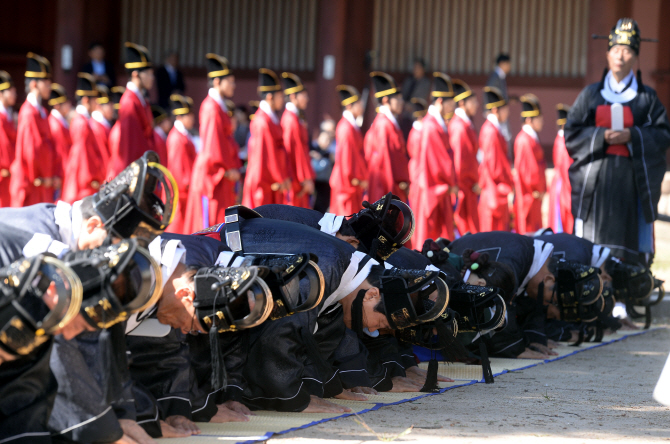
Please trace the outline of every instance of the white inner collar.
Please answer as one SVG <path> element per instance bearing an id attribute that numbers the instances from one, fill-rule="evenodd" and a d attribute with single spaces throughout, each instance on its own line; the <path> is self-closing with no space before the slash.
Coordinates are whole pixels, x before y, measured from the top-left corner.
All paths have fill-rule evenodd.
<path id="1" fill-rule="evenodd" d="M 355 117 L 354 119 L 353 113 L 349 110 L 344 110 L 343 113 L 343 117 L 355 128 L 360 132 L 360 128 L 357 123 Z"/>
<path id="2" fill-rule="evenodd" d="M 208 92 L 208 96 L 215 100 L 219 105 L 224 112 L 227 113 L 228 111 L 227 107 L 225 103 L 218 90 L 214 89 L 215 88 L 210 88 Z"/>
<path id="3" fill-rule="evenodd" d="M 539 142 L 539 139 L 537 133 L 530 125 L 526 124 L 524 124 L 522 128 L 523 131 L 527 134 L 534 138 L 535 140 Z"/>
<path id="4" fill-rule="evenodd" d="M 132 82 L 130 80 L 125 87 L 130 90 L 138 97 L 141 102 L 143 106 L 146 106 L 146 102 L 141 90 Z"/>
<path id="5" fill-rule="evenodd" d="M 38 110 L 43 118 L 46 117 L 44 109 L 40 102 L 35 94 L 31 92 L 32 93 L 28 93 L 26 100 L 36 109 Z"/>
<path id="6" fill-rule="evenodd" d="M 505 79 L 506 77 L 506 73 L 498 66 L 496 66 L 495 71 L 501 79 Z"/>
<path id="7" fill-rule="evenodd" d="M 69 129 L 69 125 L 67 121 L 58 110 L 54 109 L 52 109 L 50 113 L 56 118 L 59 120 L 59 121 L 64 127 Z"/>
<path id="8" fill-rule="evenodd" d="M 261 110 L 268 115 L 275 124 L 279 124 L 279 120 L 277 116 L 271 108 L 268 102 L 264 100 L 261 100 L 259 104 L 259 109 Z"/>
<path id="9" fill-rule="evenodd" d="M 87 108 L 82 105 L 77 105 L 76 110 L 77 113 L 83 116 L 88 120 L 92 117 L 91 116 Z"/>
<path id="10" fill-rule="evenodd" d="M 492 113 L 489 113 L 487 116 L 487 120 L 493 124 L 498 131 L 500 131 L 500 124 L 498 120 L 497 116 Z"/>
<path id="11" fill-rule="evenodd" d="M 454 114 L 465 121 L 466 122 L 470 124 L 472 123 L 471 120 L 463 108 L 459 107 L 458 107 L 454 110 Z"/>
<path id="12" fill-rule="evenodd" d="M 165 141 L 167 139 L 167 135 L 161 126 L 156 126 L 155 128 L 154 126 L 154 130 L 161 138 L 161 139 Z"/>
<path id="13" fill-rule="evenodd" d="M 185 127 L 182 121 L 178 120 L 175 120 L 174 127 L 176 130 L 188 138 L 191 139 L 191 135 L 187 129 Z"/>
<path id="14" fill-rule="evenodd" d="M 434 105 L 430 105 L 427 112 L 430 115 L 436 119 L 442 128 L 445 132 L 447 131 L 447 127 L 444 118 Z"/>
<path id="15" fill-rule="evenodd" d="M 299 110 L 295 104 L 289 101 L 290 102 L 287 102 L 285 106 L 286 110 L 287 110 L 293 113 L 294 115 L 299 116 L 300 111 Z"/>
<path id="16" fill-rule="evenodd" d="M 608 73 L 604 81 L 604 87 L 600 92 L 602 97 L 610 103 L 626 103 L 631 101 L 637 96 L 638 88 L 638 84 L 632 70 L 621 82 L 617 82 L 610 70 Z M 630 81 L 630 85 L 627 89 L 623 90 L 626 86 Z"/>
<path id="17" fill-rule="evenodd" d="M 0 102 L 0 113 L 4 114 L 7 116 L 7 120 L 11 122 L 13 118 L 11 110 L 11 109 L 12 108 L 8 109 Z"/>
<path id="18" fill-rule="evenodd" d="M 399 125 L 396 118 L 393 114 L 388 106 L 384 105 L 383 105 L 379 107 L 379 112 L 383 114 L 385 116 L 393 123 L 396 128 L 400 129 Z"/>
<path id="19" fill-rule="evenodd" d="M 111 128 L 111 125 L 109 121 L 107 121 L 99 110 L 95 110 L 91 115 L 92 118 L 103 125 L 107 128 Z"/>

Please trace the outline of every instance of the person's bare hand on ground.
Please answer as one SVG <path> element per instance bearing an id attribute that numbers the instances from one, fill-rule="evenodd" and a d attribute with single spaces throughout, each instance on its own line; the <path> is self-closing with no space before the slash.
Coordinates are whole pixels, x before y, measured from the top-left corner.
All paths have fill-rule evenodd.
<path id="1" fill-rule="evenodd" d="M 406 377 L 397 376 L 392 378 L 393 386 L 390 392 L 419 392 L 423 386 L 418 384 L 411 379 Z"/>
<path id="2" fill-rule="evenodd" d="M 552 350 L 556 349 L 557 348 L 562 345 L 558 342 L 554 341 L 550 339 L 548 339 L 547 342 L 547 347 Z"/>
<path id="3" fill-rule="evenodd" d="M 553 356 L 558 356 L 558 353 L 553 351 L 551 348 L 545 345 L 538 343 L 531 343 L 529 346 L 530 349 L 546 355 Z"/>
<path id="4" fill-rule="evenodd" d="M 119 419 L 119 423 L 122 429 L 124 434 L 122 438 L 113 444 L 154 444 L 156 443 L 140 425 L 135 421 L 127 419 Z"/>
<path id="5" fill-rule="evenodd" d="M 360 401 L 368 401 L 368 399 L 365 395 L 360 393 L 356 393 L 350 390 L 346 389 L 344 389 L 341 394 L 335 395 L 336 400 L 337 399 L 347 400 Z"/>
<path id="6" fill-rule="evenodd" d="M 349 390 L 354 393 L 358 393 L 370 395 L 377 395 L 379 394 L 375 389 L 370 387 L 358 386 L 359 387 L 354 387 L 350 389 Z"/>
<path id="7" fill-rule="evenodd" d="M 628 318 L 620 318 L 619 321 L 622 325 L 621 330 L 639 330 L 640 328 L 633 322 Z"/>
<path id="8" fill-rule="evenodd" d="M 326 400 L 310 394 L 310 402 L 308 406 L 301 412 L 306 413 L 347 413 L 352 411 L 349 408 L 335 404 Z"/>
<path id="9" fill-rule="evenodd" d="M 217 405 L 217 412 L 210 420 L 210 422 L 215 423 L 240 422 L 248 422 L 249 418 L 243 414 L 239 412 L 233 410 L 228 407 L 224 404 L 220 404 L 222 405 Z"/>
<path id="10" fill-rule="evenodd" d="M 165 423 L 177 430 L 192 435 L 201 433 L 200 430 L 194 422 L 185 417 L 181 415 L 174 415 L 166 418 Z"/>
<path id="11" fill-rule="evenodd" d="M 232 400 L 228 400 L 222 404 L 229 409 L 241 414 L 249 416 L 256 416 L 248 407 L 240 402 Z"/>
<path id="12" fill-rule="evenodd" d="M 427 376 L 427 370 L 422 369 L 417 366 L 412 366 L 406 370 L 406 376 L 411 379 L 415 382 L 420 384 L 424 384 Z M 454 380 L 444 376 L 438 374 L 437 377 L 438 382 L 454 382 Z"/>
<path id="13" fill-rule="evenodd" d="M 517 358 L 522 359 L 539 359 L 543 360 L 551 358 L 549 357 L 551 356 L 535 351 L 534 351 L 528 348 L 526 348 L 524 352 L 517 356 Z"/>
<path id="14" fill-rule="evenodd" d="M 172 438 L 187 437 L 193 435 L 190 432 L 175 428 L 166 422 L 161 419 L 160 424 L 162 436 L 164 438 Z"/>

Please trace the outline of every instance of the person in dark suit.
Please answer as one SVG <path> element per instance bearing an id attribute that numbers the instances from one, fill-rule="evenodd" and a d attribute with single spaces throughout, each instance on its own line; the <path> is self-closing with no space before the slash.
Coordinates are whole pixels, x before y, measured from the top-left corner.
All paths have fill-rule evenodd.
<path id="1" fill-rule="evenodd" d="M 486 86 L 498 88 L 503 94 L 505 101 L 509 101 L 509 98 L 507 90 L 506 76 L 510 73 L 511 67 L 510 55 L 501 52 L 496 59 L 496 67 L 487 80 Z"/>
<path id="2" fill-rule="evenodd" d="M 101 43 L 97 42 L 94 42 L 89 45 L 89 49 L 88 54 L 91 60 L 81 67 L 81 72 L 88 73 L 93 75 L 97 83 L 110 88 L 116 84 L 116 77 L 113 65 L 108 61 L 105 60 L 105 50 Z"/>
<path id="3" fill-rule="evenodd" d="M 165 57 L 163 66 L 157 69 L 156 74 L 156 79 L 158 91 L 158 102 L 161 107 L 169 110 L 170 104 L 170 95 L 174 93 L 184 94 L 185 90 L 185 85 L 182 72 L 178 70 L 179 62 L 179 54 L 175 51 L 169 51 Z"/>

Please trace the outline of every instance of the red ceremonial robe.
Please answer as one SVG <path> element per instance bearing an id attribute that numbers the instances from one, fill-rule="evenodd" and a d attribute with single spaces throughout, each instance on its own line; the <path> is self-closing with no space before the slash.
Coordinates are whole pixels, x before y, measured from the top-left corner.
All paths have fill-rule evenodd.
<path id="1" fill-rule="evenodd" d="M 167 149 L 168 153 L 167 162 L 167 167 L 174 177 L 178 187 L 179 193 L 179 200 L 175 216 L 172 222 L 165 231 L 169 232 L 183 234 L 188 234 L 192 232 L 185 229 L 186 214 L 190 192 L 193 170 L 197 155 L 195 147 L 191 139 L 188 135 L 182 133 L 176 126 L 171 129 L 167 139 Z"/>
<path id="2" fill-rule="evenodd" d="M 236 204 L 236 194 L 235 187 L 236 183 L 224 177 L 227 170 L 241 168 L 238 145 L 232 140 L 232 128 L 230 118 L 217 101 L 208 95 L 202 102 L 199 113 L 201 145 L 202 149 L 194 163 L 185 216 L 184 232 L 191 233 L 224 221 L 225 209 Z"/>
<path id="3" fill-rule="evenodd" d="M 39 203 L 54 201 L 54 188 L 36 184 L 36 179 L 43 179 L 56 177 L 61 177 L 60 173 L 62 166 L 58 165 L 59 157 L 56 151 L 50 130 L 46 112 L 42 109 L 43 114 L 26 99 L 19 111 L 16 146 L 16 156 L 10 168 L 11 176 L 10 186 L 11 200 L 11 206 L 16 207 L 28 206 Z"/>
<path id="4" fill-rule="evenodd" d="M 159 156 L 161 162 L 164 166 L 168 160 L 168 154 L 166 142 L 167 138 L 167 134 L 164 140 L 162 133 L 163 134 L 162 128 L 159 132 L 155 127 L 153 132 L 154 132 L 153 136 L 154 142 L 154 150 Z"/>
<path id="5" fill-rule="evenodd" d="M 569 168 L 573 161 L 569 155 L 565 143 L 565 138 L 562 130 L 560 130 L 555 138 L 553 150 L 554 173 L 549 192 L 549 225 L 555 233 L 565 232 L 568 233 L 573 233 L 574 219 L 571 210 L 571 186 L 569 176 Z"/>
<path id="6" fill-rule="evenodd" d="M 267 112 L 260 108 L 255 112 L 255 118 L 251 121 L 250 128 L 251 135 L 248 144 L 248 160 L 243 195 L 243 205 L 252 208 L 267 204 L 283 204 L 285 200 L 284 191 L 274 191 L 285 179 L 290 177 L 290 168 L 287 155 L 283 145 L 283 136 L 280 124 L 274 122 Z"/>
<path id="7" fill-rule="evenodd" d="M 418 163 L 417 167 L 418 183 L 412 184 L 412 188 L 418 188 L 417 199 L 413 207 L 415 215 L 416 227 L 412 240 L 413 247 L 420 250 L 425 240 L 439 238 L 454 239 L 454 226 L 453 211 L 449 189 L 457 184 L 452 151 L 449 144 L 449 134 L 435 116 L 428 114 L 423 118 L 419 149 L 417 156 Z"/>
<path id="8" fill-rule="evenodd" d="M 480 231 L 478 211 L 478 196 L 472 189 L 478 182 L 478 164 L 476 156 L 478 148 L 477 137 L 473 124 L 466 121 L 456 114 L 449 123 L 449 142 L 454 154 L 454 161 L 459 188 L 458 197 L 458 204 L 454 215 L 455 223 L 460 235 L 470 232 L 474 234 Z"/>
<path id="9" fill-rule="evenodd" d="M 10 182 L 10 168 L 15 156 L 17 133 L 13 121 L 10 121 L 8 116 L 5 112 L 0 112 L 0 207 L 7 207 L 11 205 Z"/>
<path id="10" fill-rule="evenodd" d="M 479 136 L 479 145 L 483 153 L 483 160 L 479 167 L 479 182 L 482 189 L 479 202 L 479 210 L 480 228 L 482 232 L 495 231 L 510 231 L 510 217 L 508 197 L 512 191 L 513 181 L 510 163 L 507 157 L 507 142 L 501 132 L 487 119 L 482 126 Z"/>
<path id="11" fill-rule="evenodd" d="M 409 161 L 405 141 L 401 129 L 382 112 L 379 112 L 368 131 L 364 140 L 364 148 L 369 174 L 368 200 L 373 203 L 391 191 L 404 202 L 408 201 L 407 187 L 410 180 L 408 166 Z M 399 188 L 403 184 L 405 189 Z"/>
<path id="12" fill-rule="evenodd" d="M 310 195 L 305 194 L 298 197 L 302 188 L 302 182 L 315 179 L 315 173 L 311 164 L 311 159 L 309 153 L 309 140 L 307 128 L 300 120 L 299 116 L 288 109 L 284 109 L 281 120 L 281 125 L 283 133 L 283 143 L 287 154 L 290 167 L 292 183 L 292 187 L 288 195 L 289 198 L 287 203 L 294 206 L 306 208 L 311 208 L 310 201 Z"/>
<path id="13" fill-rule="evenodd" d="M 111 126 L 109 126 L 109 123 L 104 123 L 99 121 L 93 116 L 89 121 L 89 122 L 97 143 L 101 151 L 104 155 L 105 159 L 105 164 L 107 164 L 110 155 L 109 152 L 109 135 L 111 130 Z"/>
<path id="14" fill-rule="evenodd" d="M 546 167 L 543 150 L 537 139 L 522 130 L 516 137 L 514 145 L 515 160 L 514 164 L 516 172 L 514 179 L 515 185 L 515 197 L 516 231 L 520 234 L 536 231 L 543 227 L 541 210 L 542 198 L 533 198 L 533 192 L 545 193 L 546 189 L 545 171 Z"/>
<path id="15" fill-rule="evenodd" d="M 105 163 L 106 157 L 103 150 L 98 145 L 90 124 L 91 119 L 77 112 L 72 120 L 70 132 L 72 137 L 72 146 L 64 174 L 62 200 L 69 203 L 73 203 L 97 192 L 100 186 L 105 180 Z"/>
<path id="16" fill-rule="evenodd" d="M 419 180 L 418 168 L 419 158 L 419 153 L 421 146 L 421 136 L 422 122 L 418 121 L 414 121 L 408 136 L 407 143 L 407 150 L 409 157 L 408 169 L 410 180 L 410 189 L 408 195 L 409 203 L 412 208 L 416 207 L 419 197 L 419 192 L 418 188 Z M 418 185 L 415 188 L 414 185 Z"/>
<path id="17" fill-rule="evenodd" d="M 364 154 L 363 137 L 360 128 L 349 121 L 343 116 L 336 126 L 336 150 L 334 167 L 329 180 L 331 189 L 330 212 L 337 215 L 351 215 L 360 210 L 363 199 L 364 189 L 359 185 L 367 180 L 368 172 Z"/>
<path id="18" fill-rule="evenodd" d="M 49 115 L 48 119 L 50 130 L 56 151 L 59 158 L 61 167 L 63 173 L 66 169 L 70 152 L 72 145 L 72 140 L 70 130 L 52 111 Z M 62 173 L 56 175 L 62 177 Z"/>
<path id="19" fill-rule="evenodd" d="M 146 101 L 143 106 L 140 98 L 128 87 L 121 98 L 118 119 L 111 130 L 109 140 L 110 160 L 107 172 L 107 178 L 112 179 L 133 161 L 139 159 L 147 150 L 155 150 L 151 108 Z"/>

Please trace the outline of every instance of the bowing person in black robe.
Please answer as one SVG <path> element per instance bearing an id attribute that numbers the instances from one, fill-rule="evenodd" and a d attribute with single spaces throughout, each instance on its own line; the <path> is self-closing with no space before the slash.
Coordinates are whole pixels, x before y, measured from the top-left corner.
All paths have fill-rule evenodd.
<path id="1" fill-rule="evenodd" d="M 569 170 L 572 193 L 572 212 L 575 218 L 574 234 L 611 249 L 612 255 L 630 262 L 649 264 L 654 255 L 653 223 L 658 217 L 657 207 L 660 197 L 661 185 L 666 169 L 666 150 L 670 144 L 670 127 L 665 109 L 654 90 L 641 82 L 641 78 L 634 75 L 633 68 L 638 58 L 640 46 L 640 31 L 635 20 L 626 18 L 619 20 L 610 33 L 607 59 L 609 68 L 600 82 L 587 86 L 580 94 L 569 112 L 565 129 L 566 148 L 574 161 Z M 611 111 L 622 106 L 621 113 Z"/>
<path id="2" fill-rule="evenodd" d="M 480 253 L 487 253 L 491 260 L 506 263 L 514 270 L 519 287 L 514 298 L 507 308 L 507 325 L 503 330 L 492 335 L 491 340 L 492 349 L 488 350 L 490 355 L 502 357 L 513 357 L 537 359 L 547 359 L 553 352 L 549 349 L 545 329 L 545 314 L 542 308 L 542 302 L 552 299 L 555 278 L 549 270 L 548 265 L 553 249 L 553 245 L 544 241 L 508 232 L 487 232 L 463 236 L 451 243 L 449 247 L 452 253 L 461 254 L 468 248 Z"/>

